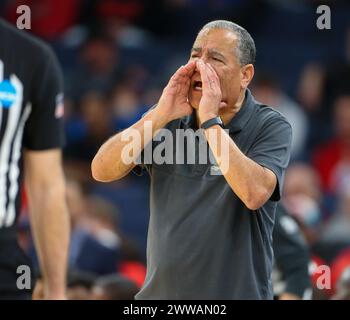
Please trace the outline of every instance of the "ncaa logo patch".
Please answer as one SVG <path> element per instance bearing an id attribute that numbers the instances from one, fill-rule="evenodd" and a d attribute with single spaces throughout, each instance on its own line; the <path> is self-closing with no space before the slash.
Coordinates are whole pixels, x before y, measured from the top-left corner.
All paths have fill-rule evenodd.
<path id="1" fill-rule="evenodd" d="M 17 93 L 15 88 L 9 80 L 2 80 L 4 81 L 0 82 L 0 105 L 4 108 L 10 108 L 16 100 L 17 96 Z"/>

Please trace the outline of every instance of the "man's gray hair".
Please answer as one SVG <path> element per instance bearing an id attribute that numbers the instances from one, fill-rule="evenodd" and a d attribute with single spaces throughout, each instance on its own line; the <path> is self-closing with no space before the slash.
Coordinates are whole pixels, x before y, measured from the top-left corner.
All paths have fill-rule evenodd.
<path id="1" fill-rule="evenodd" d="M 254 64 L 256 55 L 256 49 L 255 44 L 253 39 L 246 29 L 245 29 L 239 25 L 227 20 L 216 20 L 210 22 L 203 26 L 199 33 L 207 29 L 223 29 L 228 30 L 236 34 L 237 38 L 237 47 L 236 49 L 237 53 L 237 57 L 241 66 L 248 64 Z"/>

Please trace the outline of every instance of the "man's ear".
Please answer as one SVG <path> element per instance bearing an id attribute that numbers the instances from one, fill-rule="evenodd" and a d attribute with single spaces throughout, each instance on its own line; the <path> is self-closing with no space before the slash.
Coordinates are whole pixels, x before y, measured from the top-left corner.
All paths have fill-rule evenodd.
<path id="1" fill-rule="evenodd" d="M 253 78 L 255 70 L 253 64 L 247 64 L 241 68 L 241 87 L 244 89 L 246 89 L 250 83 Z"/>

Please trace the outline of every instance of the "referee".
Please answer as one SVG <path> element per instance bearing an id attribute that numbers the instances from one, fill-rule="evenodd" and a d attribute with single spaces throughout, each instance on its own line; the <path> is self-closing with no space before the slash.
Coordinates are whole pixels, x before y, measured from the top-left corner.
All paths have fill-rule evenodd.
<path id="1" fill-rule="evenodd" d="M 24 180 L 28 202 L 31 225 L 45 285 L 45 299 L 65 299 L 65 285 L 68 243 L 69 239 L 69 220 L 65 200 L 65 187 L 63 171 L 61 165 L 61 148 L 64 140 L 62 123 L 63 109 L 62 76 L 55 56 L 45 44 L 23 31 L 18 31 L 0 18 L 0 183 L 0 299 L 30 299 L 33 288 L 33 271 L 31 263 L 18 244 L 16 234 L 16 223 L 21 207 L 21 187 Z M 29 267 L 31 272 L 23 273 Z M 21 281 L 26 283 L 21 286 Z"/>

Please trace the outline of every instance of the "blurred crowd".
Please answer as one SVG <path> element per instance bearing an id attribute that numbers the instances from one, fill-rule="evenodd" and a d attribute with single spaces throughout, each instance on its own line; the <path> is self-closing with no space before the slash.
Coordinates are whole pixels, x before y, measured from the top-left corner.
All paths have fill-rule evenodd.
<path id="1" fill-rule="evenodd" d="M 256 75 L 251 89 L 257 100 L 274 107 L 287 117 L 293 128 L 292 158 L 285 180 L 283 203 L 300 227 L 309 247 L 312 265 L 329 265 L 332 271 L 331 288 L 321 298 L 327 299 L 336 294 L 337 283 L 350 265 L 350 6 L 347 1 L 211 0 L 159 0 L 153 1 L 131 0 L 3 0 L 0 5 L 0 14 L 14 24 L 18 16 L 16 9 L 19 4 L 29 4 L 32 13 L 31 32 L 46 40 L 54 49 L 62 66 L 65 82 L 65 121 L 67 142 L 64 152 L 64 166 L 68 182 L 68 204 L 71 215 L 72 230 L 69 264 L 69 297 L 73 299 L 126 299 L 132 297 L 142 284 L 145 274 L 146 236 L 149 210 L 148 195 L 149 182 L 146 174 L 140 177 L 132 175 L 111 184 L 100 184 L 93 181 L 90 172 L 90 163 L 98 148 L 108 137 L 132 124 L 150 107 L 156 103 L 171 74 L 188 59 L 191 46 L 200 27 L 210 20 L 227 19 L 242 25 L 252 34 L 257 46 Z M 36 256 L 31 237 L 23 192 L 24 205 L 20 223 L 20 239 L 22 245 L 36 262 Z M 316 6 L 322 3 L 330 5 L 332 12 L 332 30 L 319 30 L 316 26 Z M 40 298 L 40 285 L 36 293 Z"/>

